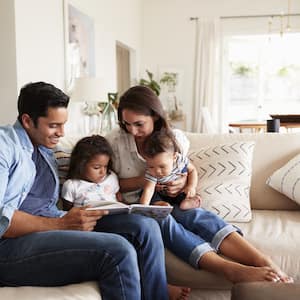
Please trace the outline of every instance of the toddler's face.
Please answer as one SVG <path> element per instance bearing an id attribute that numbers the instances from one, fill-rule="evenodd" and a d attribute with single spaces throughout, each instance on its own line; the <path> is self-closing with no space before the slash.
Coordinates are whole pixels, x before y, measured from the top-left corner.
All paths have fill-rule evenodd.
<path id="1" fill-rule="evenodd" d="M 85 174 L 84 179 L 91 182 L 98 183 L 102 181 L 106 175 L 107 173 L 107 169 L 109 161 L 109 156 L 108 156 L 104 154 L 100 154 L 102 155 L 97 155 L 92 158 L 85 166 Z"/>
<path id="2" fill-rule="evenodd" d="M 158 154 L 152 158 L 147 158 L 146 160 L 147 164 L 147 168 L 150 174 L 155 177 L 158 178 L 164 177 L 169 175 L 173 169 L 174 161 L 176 158 L 176 154 L 168 152 L 164 152 Z"/>

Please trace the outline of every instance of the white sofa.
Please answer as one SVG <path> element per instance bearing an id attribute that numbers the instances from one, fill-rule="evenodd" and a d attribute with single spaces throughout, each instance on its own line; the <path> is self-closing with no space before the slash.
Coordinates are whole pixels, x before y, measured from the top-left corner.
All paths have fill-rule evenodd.
<path id="1" fill-rule="evenodd" d="M 210 145 L 240 141 L 255 141 L 252 168 L 252 178 L 250 192 L 252 219 L 249 223 L 240 223 L 236 224 L 244 231 L 244 236 L 256 246 L 272 257 L 278 265 L 298 282 L 300 282 L 300 258 L 299 254 L 300 244 L 300 206 L 278 192 L 266 185 L 266 179 L 277 169 L 283 165 L 300 152 L 300 133 L 228 134 L 204 134 L 186 133 L 191 142 L 191 148 L 195 149 Z M 189 299 L 225 299 L 229 300 L 232 284 L 223 278 L 202 270 L 196 270 L 180 260 L 166 250 L 166 261 L 168 278 L 170 283 L 189 286 L 193 289 Z M 49 299 L 62 300 L 77 299 L 92 300 L 101 299 L 97 286 L 95 282 L 88 282 L 69 286 L 48 288 L 38 287 L 22 287 L 12 288 L 8 287 L 0 288 L 0 299 L 10 300 L 15 299 L 29 300 Z M 62 142 L 65 147 L 71 147 L 74 143 L 75 139 L 64 138 Z"/>

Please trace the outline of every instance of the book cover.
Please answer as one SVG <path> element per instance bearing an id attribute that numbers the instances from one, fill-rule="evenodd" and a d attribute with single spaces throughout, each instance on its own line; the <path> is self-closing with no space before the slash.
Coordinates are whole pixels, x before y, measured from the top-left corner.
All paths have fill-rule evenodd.
<path id="1" fill-rule="evenodd" d="M 102 204 L 94 207 L 86 208 L 89 210 L 108 210 L 110 215 L 111 214 L 124 214 L 135 213 L 154 218 L 159 220 L 164 218 L 170 214 L 173 208 L 172 206 L 165 206 L 149 205 L 135 204 L 127 205 L 123 203 L 119 202 L 109 202 L 111 203 L 104 202 L 102 206 Z"/>

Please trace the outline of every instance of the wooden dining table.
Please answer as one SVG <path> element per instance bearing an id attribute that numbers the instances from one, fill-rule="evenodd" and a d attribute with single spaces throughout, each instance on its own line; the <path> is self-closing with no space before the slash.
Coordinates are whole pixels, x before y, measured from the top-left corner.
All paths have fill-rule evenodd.
<path id="1" fill-rule="evenodd" d="M 240 133 L 245 132 L 254 132 L 252 133 L 266 132 L 267 130 L 266 120 L 261 121 L 259 120 L 240 120 L 242 121 L 237 121 L 229 123 L 228 126 L 233 128 L 237 128 Z M 286 130 L 286 132 L 288 132 L 295 128 L 300 128 L 300 114 L 299 117 L 299 121 L 296 119 L 292 119 L 294 120 L 290 121 L 287 119 L 283 119 L 280 123 L 280 127 L 284 127 Z"/>

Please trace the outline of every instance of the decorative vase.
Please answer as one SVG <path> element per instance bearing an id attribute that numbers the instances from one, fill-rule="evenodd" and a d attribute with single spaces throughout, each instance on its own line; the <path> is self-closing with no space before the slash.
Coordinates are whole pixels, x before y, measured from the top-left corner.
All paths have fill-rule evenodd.
<path id="1" fill-rule="evenodd" d="M 111 100 L 108 100 L 108 102 L 105 106 L 102 112 L 101 129 L 101 134 L 105 135 L 107 133 L 112 130 L 115 126 L 117 126 L 118 121 L 117 117 L 117 113 L 116 109 L 113 104 Z"/>

